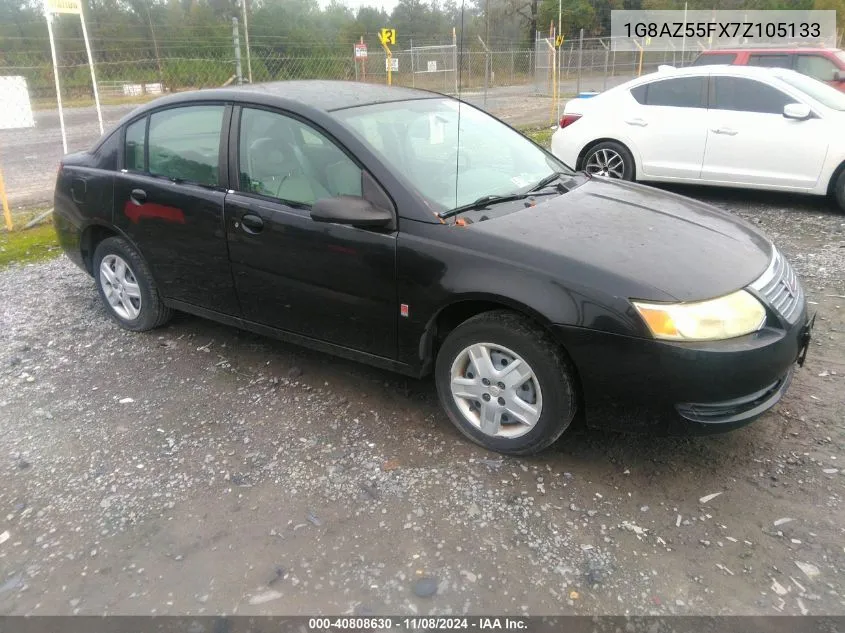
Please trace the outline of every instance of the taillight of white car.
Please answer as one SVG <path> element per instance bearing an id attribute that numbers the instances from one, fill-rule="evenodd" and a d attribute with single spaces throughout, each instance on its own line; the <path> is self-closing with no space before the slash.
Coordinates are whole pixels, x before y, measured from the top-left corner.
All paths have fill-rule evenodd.
<path id="1" fill-rule="evenodd" d="M 570 113 L 562 116 L 559 122 L 559 129 L 564 129 L 578 120 L 582 117 L 582 114 Z"/>

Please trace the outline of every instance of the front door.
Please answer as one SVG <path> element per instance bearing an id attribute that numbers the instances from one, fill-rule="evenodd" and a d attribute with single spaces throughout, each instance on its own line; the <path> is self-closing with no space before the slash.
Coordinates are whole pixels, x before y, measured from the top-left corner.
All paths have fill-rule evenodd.
<path id="1" fill-rule="evenodd" d="M 312 221 L 309 208 L 317 199 L 343 195 L 362 196 L 362 169 L 320 130 L 292 116 L 271 110 L 244 107 L 235 113 L 233 143 L 237 143 L 237 190 L 226 197 L 227 234 L 234 279 L 243 314 L 247 320 L 387 358 L 395 358 L 399 307 L 396 302 L 396 232 Z"/>
<path id="2" fill-rule="evenodd" d="M 237 315 L 239 311 L 232 279 L 223 224 L 225 165 L 220 162 L 222 131 L 230 118 L 225 104 L 198 104 L 160 110 L 129 124 L 125 132 L 122 168 L 114 180 L 114 221 L 138 247 L 151 269 L 161 294 L 165 297 L 229 315 Z"/>
<path id="3" fill-rule="evenodd" d="M 702 179 L 715 183 L 740 184 L 800 189 L 813 187 L 818 180 L 827 153 L 828 143 L 825 120 L 818 118 L 802 120 L 789 119 L 783 116 L 784 106 L 797 100 L 770 85 L 743 77 L 713 76 L 711 80 L 710 107 L 708 111 L 708 134 L 702 174 Z"/>

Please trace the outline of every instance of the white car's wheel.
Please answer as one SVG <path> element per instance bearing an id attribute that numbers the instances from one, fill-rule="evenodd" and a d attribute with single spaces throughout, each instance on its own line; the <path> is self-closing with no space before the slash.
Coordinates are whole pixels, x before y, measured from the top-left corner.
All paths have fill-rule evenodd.
<path id="1" fill-rule="evenodd" d="M 632 155 L 625 146 L 616 142 L 608 141 L 599 143 L 588 150 L 583 159 L 581 168 L 589 174 L 625 180 L 634 180 L 634 161 Z"/>

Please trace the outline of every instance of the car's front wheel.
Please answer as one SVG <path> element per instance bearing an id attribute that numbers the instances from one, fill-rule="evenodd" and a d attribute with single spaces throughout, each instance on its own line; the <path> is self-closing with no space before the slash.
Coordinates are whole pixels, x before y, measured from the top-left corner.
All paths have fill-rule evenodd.
<path id="1" fill-rule="evenodd" d="M 521 455 L 539 452 L 554 442 L 571 423 L 577 409 L 574 368 L 564 353 L 548 334 L 524 317 L 508 311 L 494 311 L 478 315 L 466 321 L 450 333 L 438 352 L 435 369 L 435 379 L 439 397 L 450 419 L 464 435 L 488 449 L 507 454 Z"/>
<path id="2" fill-rule="evenodd" d="M 588 150 L 582 161 L 582 169 L 590 174 L 625 180 L 634 180 L 634 160 L 628 149 L 620 143 L 609 141 L 597 144 Z"/>
<path id="3" fill-rule="evenodd" d="M 161 300 L 149 269 L 141 256 L 127 240 L 117 237 L 111 237 L 102 241 L 95 250 L 93 260 L 93 274 L 97 284 L 99 294 L 110 316 L 124 328 L 135 331 L 143 331 L 159 327 L 170 319 L 172 312 Z"/>

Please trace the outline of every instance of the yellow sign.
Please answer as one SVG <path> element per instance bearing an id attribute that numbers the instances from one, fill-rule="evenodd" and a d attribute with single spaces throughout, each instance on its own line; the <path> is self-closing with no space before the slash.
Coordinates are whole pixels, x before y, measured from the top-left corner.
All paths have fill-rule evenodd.
<path id="1" fill-rule="evenodd" d="M 562 35 L 558 35 L 555 40 L 555 47 L 559 48 L 560 47 L 561 47 L 564 41 L 564 36 Z"/>
<path id="2" fill-rule="evenodd" d="M 81 0 L 46 0 L 46 7 L 48 12 L 53 13 L 82 14 Z"/>
<path id="3" fill-rule="evenodd" d="M 379 35 L 380 42 L 384 45 L 390 44 L 395 46 L 396 42 L 396 29 L 382 28 Z"/>

